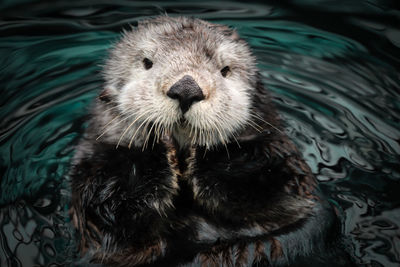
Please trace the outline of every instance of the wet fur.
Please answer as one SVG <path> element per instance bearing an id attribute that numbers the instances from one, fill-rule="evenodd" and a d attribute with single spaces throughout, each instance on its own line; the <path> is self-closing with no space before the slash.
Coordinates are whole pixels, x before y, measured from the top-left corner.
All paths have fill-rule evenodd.
<path id="1" fill-rule="evenodd" d="M 131 53 L 131 59 L 123 58 L 119 46 L 126 47 L 137 36 L 126 33 L 130 41 L 124 39 L 111 54 L 112 60 L 106 67 L 106 94 L 101 94 L 93 109 L 92 119 L 85 135 L 78 146 L 70 174 L 72 181 L 72 219 L 79 232 L 80 248 L 86 262 L 103 264 L 109 266 L 169 266 L 173 265 L 218 266 L 348 266 L 347 256 L 340 248 L 340 240 L 337 236 L 338 223 L 328 203 L 319 195 L 314 178 L 309 168 L 301 158 L 296 148 L 283 132 L 281 124 L 268 94 L 263 87 L 245 43 L 237 37 L 236 33 L 224 26 L 215 25 L 195 19 L 163 17 L 144 22 L 137 31 L 147 30 L 151 35 L 168 27 L 188 28 L 210 32 L 220 38 L 228 38 L 243 49 L 244 59 L 238 60 L 236 77 L 244 80 L 248 87 L 243 94 L 249 103 L 247 113 L 249 117 L 241 121 L 222 137 L 212 134 L 204 140 L 191 136 L 185 141 L 180 132 L 169 126 L 160 131 L 151 130 L 151 119 L 145 131 L 136 136 L 131 145 L 129 139 L 121 140 L 122 129 L 126 129 L 134 118 L 127 119 L 127 125 L 113 128 L 99 138 L 107 124 L 114 116 L 121 116 L 121 95 L 120 90 L 130 82 L 126 60 L 134 62 L 136 53 Z M 219 48 L 202 49 L 201 57 L 210 57 Z M 157 29 L 158 24 L 166 21 L 171 24 Z M 251 64 L 240 67 L 246 57 Z M 189 122 L 197 113 L 188 114 Z M 175 115 L 182 116 L 175 105 Z M 197 112 L 206 112 L 202 107 L 198 106 Z M 256 119 L 250 120 L 250 114 L 256 114 Z M 119 66 L 116 59 L 124 61 Z"/>

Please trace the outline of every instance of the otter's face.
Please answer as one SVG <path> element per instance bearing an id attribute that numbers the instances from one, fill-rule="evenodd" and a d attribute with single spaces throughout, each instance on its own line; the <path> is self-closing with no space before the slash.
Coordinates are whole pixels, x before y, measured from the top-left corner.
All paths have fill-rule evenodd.
<path id="1" fill-rule="evenodd" d="M 200 145 L 208 147 L 229 142 L 245 126 L 251 122 L 251 97 L 255 83 L 255 62 L 245 42 L 239 38 L 235 32 L 224 26 L 216 25 L 195 19 L 161 17 L 143 23 L 131 32 L 127 32 L 113 50 L 105 68 L 106 88 L 117 107 L 117 114 L 125 120 L 119 123 L 120 135 L 119 143 L 129 145 L 133 144 L 138 146 L 145 145 L 150 135 L 154 134 L 158 138 L 165 133 L 172 133 L 180 145 Z"/>

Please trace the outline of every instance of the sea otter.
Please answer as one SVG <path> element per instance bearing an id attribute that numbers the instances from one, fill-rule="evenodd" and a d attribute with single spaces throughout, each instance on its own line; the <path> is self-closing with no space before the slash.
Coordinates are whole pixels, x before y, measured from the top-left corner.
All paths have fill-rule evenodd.
<path id="1" fill-rule="evenodd" d="M 284 132 L 281 122 L 268 93 L 263 87 L 254 57 L 245 41 L 233 30 L 226 26 L 213 24 L 199 19 L 162 16 L 140 22 L 137 27 L 125 32 L 122 38 L 112 49 L 104 68 L 104 87 L 92 108 L 89 125 L 76 150 L 70 174 L 72 181 L 72 217 L 80 239 L 80 247 L 86 262 L 108 266 L 346 266 L 350 263 L 341 248 L 341 240 L 337 235 L 339 224 L 330 206 L 318 192 L 315 178 L 295 147 Z"/>

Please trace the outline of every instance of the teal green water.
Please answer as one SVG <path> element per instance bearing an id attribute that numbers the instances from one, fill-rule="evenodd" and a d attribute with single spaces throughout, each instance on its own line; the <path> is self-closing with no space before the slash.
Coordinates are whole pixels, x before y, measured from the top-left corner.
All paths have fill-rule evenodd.
<path id="1" fill-rule="evenodd" d="M 395 9 L 391 1 L 294 1 L 292 6 L 283 1 L 273 4 L 226 2 L 119 2 L 86 1 L 36 1 L 5 1 L 0 9 L 0 199 L 0 266 L 49 266 L 73 264 L 75 253 L 73 234 L 67 213 L 69 197 L 68 179 L 65 175 L 76 144 L 85 127 L 85 117 L 91 102 L 102 87 L 101 65 L 107 54 L 107 50 L 117 39 L 121 31 L 144 17 L 161 14 L 194 16 L 234 27 L 250 44 L 257 58 L 264 82 L 274 96 L 274 100 L 287 123 L 286 131 L 297 144 L 318 179 L 325 194 L 340 211 L 343 222 L 343 231 L 355 261 L 361 266 L 398 266 L 400 262 L 400 170 L 399 166 L 400 144 L 400 11 Z"/>

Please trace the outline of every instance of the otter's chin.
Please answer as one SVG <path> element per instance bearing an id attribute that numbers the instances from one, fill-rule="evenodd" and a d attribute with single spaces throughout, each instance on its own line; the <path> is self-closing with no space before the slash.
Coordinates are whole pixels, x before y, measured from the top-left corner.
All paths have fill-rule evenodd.
<path id="1" fill-rule="evenodd" d="M 197 130 L 186 125 L 186 127 L 175 127 L 172 132 L 173 137 L 176 141 L 179 147 L 182 149 L 189 147 L 203 147 L 207 149 L 211 149 L 220 145 L 228 143 L 228 139 L 222 140 L 218 134 L 218 133 L 211 131 L 205 133 L 198 129 Z"/>
<path id="2" fill-rule="evenodd" d="M 185 128 L 186 126 L 187 128 L 188 123 L 189 123 L 187 119 L 183 116 L 179 119 L 178 123 L 179 127 Z"/>

